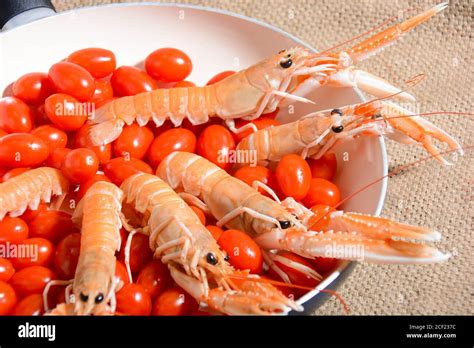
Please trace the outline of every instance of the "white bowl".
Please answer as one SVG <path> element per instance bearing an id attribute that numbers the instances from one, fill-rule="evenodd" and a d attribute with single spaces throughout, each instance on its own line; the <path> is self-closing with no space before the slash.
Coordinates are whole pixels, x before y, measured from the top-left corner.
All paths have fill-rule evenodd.
<path id="1" fill-rule="evenodd" d="M 75 50 L 87 47 L 103 47 L 111 50 L 116 54 L 119 65 L 137 65 L 152 51 L 161 47 L 175 47 L 183 50 L 192 58 L 194 69 L 189 80 L 201 85 L 219 71 L 242 69 L 283 49 L 294 46 L 309 46 L 284 31 L 250 18 L 223 11 L 186 5 L 148 4 L 117 4 L 104 6 L 84 8 L 63 13 L 0 33 L 0 91 L 24 73 L 35 71 L 47 71 L 50 65 L 62 59 Z M 337 183 L 344 197 L 372 181 L 381 177 L 387 173 L 387 159 L 383 138 L 367 137 L 358 139 L 337 149 L 338 161 Z M 317 102 L 316 106 L 294 104 L 295 112 L 292 117 L 282 110 L 280 120 L 289 121 L 296 115 L 301 116 L 308 112 L 362 102 L 362 96 L 353 89 L 339 89 L 321 88 L 310 97 Z M 343 208 L 347 210 L 378 215 L 381 211 L 386 191 L 386 179 L 346 202 Z M 305 305 L 305 310 L 313 310 L 321 301 L 317 291 L 335 284 L 349 263 L 343 262 L 336 271 L 329 275 L 318 287 L 301 298 L 298 302 Z M 342 160 L 345 152 L 350 156 L 348 161 Z"/>

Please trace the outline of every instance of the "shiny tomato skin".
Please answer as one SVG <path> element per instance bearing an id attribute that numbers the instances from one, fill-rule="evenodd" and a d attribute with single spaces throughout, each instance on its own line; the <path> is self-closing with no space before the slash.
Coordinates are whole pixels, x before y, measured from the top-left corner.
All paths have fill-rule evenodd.
<path id="1" fill-rule="evenodd" d="M 82 199 L 90 187 L 95 183 L 101 181 L 103 181 L 111 183 L 111 180 L 104 175 L 100 174 L 96 174 L 86 181 L 82 183 L 81 184 L 78 192 L 77 193 L 77 197 L 78 199 Z"/>
<path id="2" fill-rule="evenodd" d="M 124 285 L 130 283 L 127 270 L 125 264 L 119 261 L 116 261 L 115 274 L 115 276 L 119 278 L 123 283 Z"/>
<path id="3" fill-rule="evenodd" d="M 114 95 L 121 96 L 126 96 L 135 95 L 139 93 L 151 91 L 158 88 L 157 82 L 150 77 L 147 73 L 135 67 L 129 66 L 122 66 L 116 69 L 112 75 L 111 80 L 112 88 L 113 86 Z"/>
<path id="4" fill-rule="evenodd" d="M 67 148 L 56 148 L 55 150 L 51 152 L 50 156 L 47 159 L 45 163 L 48 167 L 59 169 L 61 168 L 64 162 L 64 159 L 68 153 L 72 151 L 71 149 Z"/>
<path id="5" fill-rule="evenodd" d="M 45 286 L 52 280 L 57 279 L 56 274 L 51 270 L 45 267 L 41 266 L 32 266 L 20 270 L 14 274 L 10 281 L 10 283 L 14 289 L 19 298 L 23 298 L 29 295 L 34 294 L 42 294 Z"/>
<path id="6" fill-rule="evenodd" d="M 317 272 L 323 275 L 325 275 L 335 270 L 338 265 L 339 261 L 334 258 L 316 257 L 312 260 L 310 260 L 311 264 L 313 265 Z"/>
<path id="7" fill-rule="evenodd" d="M 190 152 L 195 152 L 196 146 L 196 136 L 189 130 L 182 128 L 173 128 L 163 132 L 155 138 L 148 151 L 148 157 L 150 164 L 154 167 L 158 166 L 161 161 L 169 154 L 175 151 Z"/>
<path id="8" fill-rule="evenodd" d="M 38 166 L 48 158 L 49 154 L 49 146 L 41 139 L 34 135 L 26 133 L 14 133 L 7 135 L 0 138 L 0 166 L 15 168 L 22 167 L 34 167 Z"/>
<path id="9" fill-rule="evenodd" d="M 138 159 L 132 158 L 119 157 L 112 159 L 105 164 L 103 168 L 104 174 L 116 185 L 120 186 L 123 181 L 127 178 L 137 173 L 142 172 L 152 174 L 152 168 L 146 163 Z"/>
<path id="10" fill-rule="evenodd" d="M 16 270 L 19 270 L 27 267 L 36 266 L 41 266 L 48 267 L 51 265 L 54 258 L 54 244 L 48 240 L 43 238 L 30 238 L 18 243 L 19 247 L 24 246 L 30 250 L 36 250 L 37 255 L 27 255 L 31 257 L 21 257 L 13 258 L 12 262 Z"/>
<path id="11" fill-rule="evenodd" d="M 51 66 L 48 75 L 54 86 L 56 91 L 70 95 L 82 102 L 89 100 L 93 96 L 95 88 L 94 83 L 94 79 L 88 71 L 79 65 L 71 63 L 66 61 L 62 61 Z"/>
<path id="12" fill-rule="evenodd" d="M 25 221 L 19 217 L 15 217 L 5 216 L 0 222 L 0 244 L 9 243 L 13 244 L 20 243 L 26 239 L 29 235 L 29 228 Z"/>
<path id="13" fill-rule="evenodd" d="M 154 51 L 148 55 L 145 61 L 145 69 L 150 76 L 157 80 L 165 82 L 176 82 L 184 80 L 191 72 L 193 67 L 190 57 L 180 50 L 173 48 L 161 48 Z"/>
<path id="14" fill-rule="evenodd" d="M 62 239 L 57 245 L 54 258 L 54 268 L 60 278 L 67 280 L 71 279 L 74 277 L 78 261 L 80 250 L 80 241 L 81 237 L 80 233 L 71 233 Z"/>
<path id="15" fill-rule="evenodd" d="M 235 71 L 224 71 L 222 72 L 217 74 L 210 79 L 206 84 L 207 85 L 211 85 L 216 83 L 236 73 Z"/>
<path id="16" fill-rule="evenodd" d="M 15 168 L 6 172 L 2 177 L 2 181 L 4 182 L 25 172 L 31 169 L 29 168 Z"/>
<path id="17" fill-rule="evenodd" d="M 94 78 L 102 78 L 112 74 L 116 67 L 116 58 L 113 52 L 109 50 L 101 48 L 86 48 L 73 52 L 66 60 L 82 67 L 88 71 Z"/>
<path id="18" fill-rule="evenodd" d="M 171 278 L 167 266 L 163 264 L 160 260 L 154 260 L 149 263 L 141 270 L 139 274 L 136 282 L 141 285 L 150 296 L 151 300 L 155 299 L 163 289 L 165 289 L 167 285 L 171 283 Z"/>
<path id="19" fill-rule="evenodd" d="M 44 314 L 44 309 L 43 296 L 40 294 L 32 294 L 27 296 L 18 302 L 15 307 L 12 314 L 16 316 L 39 316 Z"/>
<path id="20" fill-rule="evenodd" d="M 238 120 L 236 123 L 235 127 L 238 129 L 244 126 L 249 123 L 253 123 L 259 131 L 268 128 L 279 126 L 280 124 L 281 123 L 274 119 L 263 117 L 263 116 L 258 119 L 251 121 Z M 239 133 L 231 133 L 234 137 L 236 143 L 239 143 L 240 141 L 248 136 L 254 132 L 251 128 L 246 130 Z"/>
<path id="21" fill-rule="evenodd" d="M 133 236 L 130 248 L 130 268 L 132 273 L 137 273 L 145 267 L 153 258 L 153 253 L 150 248 L 149 241 L 149 237 L 144 235 L 140 233 L 138 233 Z M 120 252 L 118 257 L 120 261 L 125 263 L 125 251 L 123 247 Z"/>
<path id="22" fill-rule="evenodd" d="M 309 166 L 305 160 L 301 156 L 294 154 L 289 154 L 282 157 L 275 170 L 275 174 L 278 185 L 281 190 L 286 196 L 290 196 L 297 200 L 304 198 L 307 194 L 310 188 L 311 176 L 311 171 Z"/>
<path id="23" fill-rule="evenodd" d="M 328 213 L 334 210 L 330 206 L 322 204 L 317 204 L 309 209 L 315 214 L 309 219 L 308 223 L 309 229 L 313 231 L 324 231 L 328 225 L 330 221 L 330 217 Z"/>
<path id="24" fill-rule="evenodd" d="M 219 227 L 214 225 L 207 225 L 206 227 L 208 231 L 209 231 L 216 241 L 219 240 L 220 237 L 224 231 Z"/>
<path id="25" fill-rule="evenodd" d="M 112 85 L 111 85 L 110 81 L 104 80 L 95 80 L 95 84 L 94 82 L 95 88 L 94 93 L 92 97 L 88 102 L 90 103 L 94 103 L 95 105 L 95 109 L 97 109 L 113 99 L 114 98 Z"/>
<path id="26" fill-rule="evenodd" d="M 75 131 L 82 127 L 87 120 L 88 116 L 88 111 L 87 104 L 84 104 L 74 97 L 63 93 L 57 93 L 48 97 L 45 101 L 45 112 L 49 120 L 60 129 L 66 131 Z"/>
<path id="27" fill-rule="evenodd" d="M 15 306 L 18 300 L 17 295 L 13 287 L 9 284 L 3 281 L 0 281 L 0 316 L 9 315 Z"/>
<path id="28" fill-rule="evenodd" d="M 30 132 L 33 127 L 33 116 L 31 111 L 28 105 L 20 99 L 15 97 L 4 97 L 0 99 L 0 128 L 9 133 L 25 133 Z"/>
<path id="29" fill-rule="evenodd" d="M 197 142 L 197 153 L 201 156 L 207 159 L 221 168 L 228 171 L 232 166 L 228 157 L 233 150 L 235 150 L 235 142 L 229 130 L 222 126 L 218 125 L 211 125 L 202 131 Z"/>
<path id="30" fill-rule="evenodd" d="M 40 202 L 40 203 L 36 209 L 34 210 L 28 209 L 19 217 L 28 224 L 30 223 L 30 221 L 41 213 L 47 210 L 48 210 L 48 206 L 46 203 L 42 202 Z"/>
<path id="31" fill-rule="evenodd" d="M 43 140 L 48 146 L 50 150 L 50 154 L 57 148 L 65 148 L 68 141 L 68 137 L 66 132 L 51 125 L 43 125 L 32 130 L 31 133 L 36 136 Z"/>
<path id="32" fill-rule="evenodd" d="M 96 146 L 93 144 L 89 136 L 89 132 L 91 125 L 85 124 L 74 134 L 73 143 L 74 148 L 87 148 L 93 150 L 97 156 L 101 164 L 104 164 L 112 158 L 112 146 L 111 144 Z"/>
<path id="33" fill-rule="evenodd" d="M 0 281 L 8 282 L 15 272 L 15 269 L 12 263 L 9 259 L 4 258 L 0 258 Z"/>
<path id="34" fill-rule="evenodd" d="M 56 243 L 67 235 L 77 231 L 71 220 L 71 215 L 63 211 L 47 210 L 36 216 L 30 220 L 29 225 L 30 238 L 38 237 L 47 239 L 54 243 Z"/>
<path id="35" fill-rule="evenodd" d="M 197 309 L 198 305 L 195 299 L 193 298 L 186 292 L 180 288 L 176 287 L 167 289 L 161 293 L 155 301 L 153 305 L 152 315 L 157 316 L 182 316 L 189 315 Z"/>
<path id="36" fill-rule="evenodd" d="M 236 268 L 242 270 L 250 270 L 251 273 L 259 274 L 262 272 L 263 262 L 263 258 L 261 250 L 254 240 L 245 233 L 239 230 L 231 229 L 223 232 L 218 241 L 217 241 L 222 250 L 226 252 L 229 257 L 229 263 Z"/>
<path id="37" fill-rule="evenodd" d="M 150 296 L 142 286 L 138 284 L 133 283 L 124 285 L 120 291 L 116 293 L 117 307 L 117 312 L 127 315 L 146 316 L 150 315 L 152 308 L 152 302 Z"/>
<path id="38" fill-rule="evenodd" d="M 122 132 L 118 138 L 113 142 L 113 147 L 115 156 L 129 156 L 135 158 L 142 159 L 145 155 L 148 149 L 154 140 L 154 136 L 152 131 L 147 127 L 140 127 L 138 124 L 134 123 L 129 126 L 127 125 L 123 128 Z"/>
<path id="39" fill-rule="evenodd" d="M 28 73 L 22 76 L 14 83 L 12 88 L 14 96 L 20 99 L 26 103 L 32 105 L 37 105 L 43 103 L 46 98 L 50 95 L 54 93 L 54 88 L 52 83 L 47 74 L 38 72 L 34 72 L 32 73 Z"/>
<path id="40" fill-rule="evenodd" d="M 341 197 L 339 189 L 336 185 L 329 181 L 325 179 L 317 178 L 312 178 L 310 184 L 310 188 L 306 196 L 304 197 L 303 202 L 307 207 L 311 207 L 315 205 L 321 204 L 328 205 L 333 207 L 337 205 L 340 201 Z"/>
<path id="41" fill-rule="evenodd" d="M 87 148 L 79 148 L 73 150 L 66 155 L 63 162 L 62 171 L 69 180 L 74 183 L 82 183 L 90 179 L 95 175 L 99 168 L 99 161 L 94 151 Z"/>
<path id="42" fill-rule="evenodd" d="M 320 178 L 332 181 L 334 177 L 337 170 L 337 159 L 335 153 L 325 153 L 321 158 L 316 160 L 314 159 L 308 159 L 308 163 L 310 166 L 313 178 Z"/>
<path id="43" fill-rule="evenodd" d="M 268 186 L 275 191 L 277 189 L 277 185 L 274 173 L 269 169 L 265 167 L 261 166 L 243 166 L 237 170 L 234 174 L 234 178 L 235 177 L 249 185 L 253 187 L 254 181 L 259 181 Z M 265 190 L 259 187 L 258 190 L 260 193 L 269 196 L 271 195 L 265 191 Z"/>
<path id="44" fill-rule="evenodd" d="M 184 80 L 185 81 L 180 81 L 176 83 L 173 87 L 174 88 L 181 88 L 186 87 L 184 88 L 190 87 L 194 87 L 196 86 L 193 82 Z"/>

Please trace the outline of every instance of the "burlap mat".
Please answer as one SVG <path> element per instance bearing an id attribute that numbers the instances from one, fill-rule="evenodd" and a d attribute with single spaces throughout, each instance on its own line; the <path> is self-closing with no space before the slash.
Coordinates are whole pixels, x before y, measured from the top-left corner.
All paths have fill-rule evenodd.
<path id="1" fill-rule="evenodd" d="M 443 264 L 417 266 L 407 265 L 379 265 L 359 264 L 349 279 L 339 290 L 349 305 L 353 314 L 474 314 L 473 240 L 473 211 L 471 185 L 473 181 L 471 153 L 467 152 L 465 157 L 458 159 L 453 167 L 443 167 L 431 160 L 389 180 L 388 194 L 382 215 L 408 223 L 430 226 L 443 233 L 443 240 L 438 244 L 441 249 L 454 255 L 449 261 Z M 473 50 L 472 26 L 473 20 L 473 4 L 470 0 L 452 1 L 449 8 L 393 46 L 364 63 L 363 68 L 400 84 L 406 79 L 419 73 L 425 73 L 427 78 L 412 91 L 417 97 L 416 109 L 423 111 L 451 110 L 472 112 Z M 412 8 L 423 9 L 433 5 L 433 1 L 425 2 L 358 0 L 319 0 L 315 1 L 261 0 L 196 0 L 192 1 L 175 1 L 225 9 L 265 21 L 291 33 L 318 49 L 326 48 L 361 33 L 391 17 L 404 14 L 400 10 Z M 430 119 L 465 145 L 472 144 L 474 139 L 472 120 L 458 116 L 437 116 Z M 388 140 L 388 150 L 391 167 L 410 162 L 425 155 L 415 147 L 403 146 Z M 85 6 L 117 2 L 122 1 L 90 0 L 62 1 L 55 0 L 54 4 L 59 11 Z M 315 313 L 319 315 L 342 314 L 341 305 L 332 298 Z"/>

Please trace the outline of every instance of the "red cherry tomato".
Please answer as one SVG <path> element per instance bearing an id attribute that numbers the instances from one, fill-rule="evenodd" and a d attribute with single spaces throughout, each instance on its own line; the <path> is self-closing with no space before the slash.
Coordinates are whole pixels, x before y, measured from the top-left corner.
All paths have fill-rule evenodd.
<path id="1" fill-rule="evenodd" d="M 101 48 L 86 48 L 73 52 L 66 60 L 82 67 L 88 71 L 92 76 L 96 78 L 100 78 L 105 77 L 113 73 L 115 69 L 116 65 L 116 60 L 115 56 L 113 52 L 109 50 Z"/>
<path id="2" fill-rule="evenodd" d="M 179 81 L 172 87 L 175 88 L 191 87 L 195 87 L 196 86 L 193 82 L 189 81 Z"/>
<path id="3" fill-rule="evenodd" d="M 122 66 L 115 70 L 111 78 L 111 82 L 113 89 L 115 95 L 120 96 L 126 96 L 133 95 L 144 92 L 151 91 L 158 88 L 157 82 L 150 77 L 147 73 L 135 67 L 129 66 Z"/>
<path id="4" fill-rule="evenodd" d="M 48 210 L 39 214 L 29 221 L 29 225 L 30 237 L 38 237 L 47 239 L 55 243 L 67 235 L 77 231 L 71 220 L 71 215 L 62 211 Z"/>
<path id="5" fill-rule="evenodd" d="M 315 257 L 314 259 L 310 261 L 318 273 L 325 275 L 335 270 L 338 265 L 339 261 L 338 260 L 333 258 Z"/>
<path id="6" fill-rule="evenodd" d="M 115 140 L 113 144 L 114 152 L 116 156 L 129 156 L 135 158 L 142 159 L 145 155 L 147 151 L 154 139 L 153 132 L 147 127 L 140 127 L 138 124 L 134 123 L 132 125 L 124 127 L 119 137 Z"/>
<path id="7" fill-rule="evenodd" d="M 62 61 L 51 66 L 48 75 L 55 88 L 58 92 L 67 94 L 83 102 L 88 100 L 93 96 L 95 88 L 94 83 L 94 79 L 88 71 L 79 65 L 71 63 L 66 61 Z"/>
<path id="8" fill-rule="evenodd" d="M 37 127 L 42 125 L 49 124 L 51 123 L 45 112 L 45 104 L 41 104 L 37 106 L 30 106 L 30 110 L 32 114 L 32 116 L 33 124 Z"/>
<path id="9" fill-rule="evenodd" d="M 190 206 L 190 207 L 198 217 L 201 223 L 201 224 L 205 225 L 206 223 L 206 216 L 204 212 L 199 208 L 195 206 Z"/>
<path id="10" fill-rule="evenodd" d="M 55 273 L 51 270 L 45 267 L 41 266 L 32 266 L 20 270 L 14 274 L 10 281 L 10 283 L 14 289 L 19 298 L 22 298 L 32 294 L 42 294 L 45 286 L 52 280 L 57 279 Z"/>
<path id="11" fill-rule="evenodd" d="M 133 236 L 131 244 L 130 251 L 130 268 L 132 273 L 136 273 L 143 269 L 153 258 L 153 253 L 150 248 L 149 243 L 149 237 L 142 234 L 138 233 Z M 122 248 L 119 257 L 120 261 L 124 262 L 125 260 L 124 248 Z"/>
<path id="12" fill-rule="evenodd" d="M 65 148 L 67 144 L 68 139 L 67 134 L 63 131 L 53 126 L 49 125 L 43 125 L 31 131 L 31 135 L 32 134 L 38 137 L 44 141 L 49 147 L 51 153 L 57 148 Z"/>
<path id="13" fill-rule="evenodd" d="M 116 261 L 115 274 L 115 276 L 119 278 L 123 283 L 124 284 L 128 284 L 130 283 L 127 270 L 125 265 L 121 262 L 120 261 Z"/>
<path id="14" fill-rule="evenodd" d="M 44 314 L 44 310 L 43 297 L 41 294 L 32 294 L 22 299 L 22 300 L 17 303 L 13 311 L 13 315 L 18 316 L 39 316 Z"/>
<path id="15" fill-rule="evenodd" d="M 105 176 L 101 174 L 96 174 L 89 179 L 81 184 L 78 192 L 77 193 L 77 197 L 78 199 L 82 199 L 90 187 L 95 183 L 101 181 L 103 181 L 111 183 L 111 180 Z"/>
<path id="16" fill-rule="evenodd" d="M 49 209 L 46 203 L 42 202 L 41 202 L 40 203 L 37 208 L 38 209 L 32 210 L 28 208 L 20 217 L 20 218 L 28 224 L 30 223 L 30 221 L 41 213 Z"/>
<path id="17" fill-rule="evenodd" d="M 0 281 L 8 282 L 15 272 L 15 270 L 10 260 L 9 260 L 5 258 L 0 258 Z"/>
<path id="18" fill-rule="evenodd" d="M 29 230 L 28 225 L 21 218 L 17 217 L 13 218 L 9 216 L 5 216 L 0 222 L 0 244 L 8 243 L 19 243 L 28 238 Z"/>
<path id="19" fill-rule="evenodd" d="M 96 80 L 95 83 L 95 87 L 94 94 L 90 100 L 89 99 L 89 103 L 94 103 L 96 109 L 100 107 L 108 102 L 113 99 L 113 89 L 111 84 L 110 81 L 104 80 Z"/>
<path id="20" fill-rule="evenodd" d="M 270 187 L 271 189 L 276 190 L 277 185 L 274 173 L 272 173 L 270 169 L 262 166 L 245 166 L 240 168 L 234 173 L 234 177 L 238 178 L 238 179 L 243 181 L 249 185 L 249 186 L 253 186 L 254 181 L 259 181 Z M 271 195 L 261 188 L 257 190 L 264 195 L 270 196 Z"/>
<path id="21" fill-rule="evenodd" d="M 180 288 L 173 288 L 167 289 L 161 293 L 155 301 L 153 307 L 152 314 L 156 316 L 181 316 L 188 315 L 198 309 L 198 305 L 195 299 L 190 296 L 190 295 Z"/>
<path id="22" fill-rule="evenodd" d="M 2 181 L 4 182 L 27 171 L 31 169 L 29 168 L 15 168 L 6 172 L 2 177 Z"/>
<path id="23" fill-rule="evenodd" d="M 111 144 L 96 146 L 93 144 L 89 136 L 89 130 L 91 126 L 87 124 L 85 124 L 76 132 L 74 136 L 73 141 L 74 148 L 88 148 L 94 151 L 98 158 L 101 164 L 104 164 L 111 159 L 112 155 L 112 148 Z"/>
<path id="24" fill-rule="evenodd" d="M 144 289 L 150 296 L 153 301 L 158 295 L 171 281 L 168 269 L 161 261 L 157 260 L 153 260 L 142 269 L 139 274 L 137 279 L 137 283 L 141 285 Z"/>
<path id="25" fill-rule="evenodd" d="M 208 230 L 212 235 L 216 241 L 219 240 L 220 237 L 224 231 L 219 227 L 214 225 L 207 225 L 206 227 Z"/>
<path id="26" fill-rule="evenodd" d="M 174 128 L 165 131 L 155 138 L 149 149 L 148 157 L 151 165 L 154 167 L 158 166 L 161 161 L 169 154 L 175 151 L 194 152 L 196 145 L 196 136 L 189 130 L 182 128 Z"/>
<path id="27" fill-rule="evenodd" d="M 289 154 L 282 157 L 276 168 L 275 173 L 279 188 L 286 196 L 290 196 L 297 200 L 299 200 L 305 197 L 309 191 L 311 178 L 311 171 L 309 166 L 303 158 L 295 154 Z"/>
<path id="28" fill-rule="evenodd" d="M 197 152 L 200 156 L 204 157 L 226 171 L 232 167 L 229 156 L 231 152 L 235 149 L 235 143 L 231 133 L 224 127 L 219 125 L 211 125 L 205 129 L 200 135 L 197 142 Z"/>
<path id="29" fill-rule="evenodd" d="M 47 159 L 45 163 L 47 166 L 59 169 L 61 168 L 64 162 L 64 160 L 67 154 L 71 152 L 72 150 L 68 148 L 56 148 L 55 150 L 51 152 L 50 156 Z"/>
<path id="30" fill-rule="evenodd" d="M 0 137 L 2 137 L 8 134 L 9 133 L 0 128 Z"/>
<path id="31" fill-rule="evenodd" d="M 313 178 L 320 178 L 325 179 L 330 181 L 333 179 L 337 169 L 337 161 L 335 153 L 325 153 L 321 158 L 316 160 L 312 159 L 307 160 L 310 166 Z"/>
<path id="32" fill-rule="evenodd" d="M 65 156 L 63 165 L 62 170 L 66 177 L 72 182 L 77 183 L 81 183 L 87 181 L 95 175 L 99 168 L 99 161 L 94 151 L 86 148 L 78 148 L 80 149 L 75 149 L 70 152 Z"/>
<path id="33" fill-rule="evenodd" d="M 49 146 L 41 139 L 34 135 L 26 133 L 14 133 L 7 135 L 0 138 L 0 166 L 16 168 L 21 167 L 35 167 L 39 165 L 47 159 L 49 155 Z"/>
<path id="34" fill-rule="evenodd" d="M 211 85 L 216 83 L 236 73 L 235 71 L 224 71 L 220 73 L 211 78 L 206 84 L 207 85 Z"/>
<path id="35" fill-rule="evenodd" d="M 71 279 L 74 277 L 78 261 L 80 249 L 80 241 L 81 237 L 80 233 L 71 233 L 62 239 L 57 245 L 57 246 L 54 258 L 54 268 L 60 278 L 67 280 Z"/>
<path id="36" fill-rule="evenodd" d="M 322 204 L 326 205 L 333 206 L 340 202 L 341 197 L 340 192 L 337 186 L 331 182 L 325 179 L 317 178 L 312 178 L 310 184 L 310 188 L 306 196 L 304 197 L 303 202 L 306 206 L 310 207 L 315 205 Z"/>
<path id="37" fill-rule="evenodd" d="M 300 271 L 290 267 L 286 265 L 279 261 L 275 260 L 275 264 L 284 272 L 287 274 L 292 284 L 310 287 L 313 288 L 319 284 L 319 280 L 313 278 Z M 279 251 L 278 255 L 291 261 L 309 268 L 310 270 L 314 270 L 314 268 L 310 262 L 304 258 L 300 256 L 290 252 L 284 251 Z M 301 290 L 297 289 L 293 289 L 295 293 L 301 293 Z M 270 269 L 269 273 L 274 275 L 274 270 Z M 277 275 L 276 278 L 280 278 Z"/>
<path id="38" fill-rule="evenodd" d="M 3 281 L 0 281 L 0 316 L 7 315 L 12 311 L 15 306 L 17 302 L 17 296 L 15 292 L 13 287 L 9 284 Z"/>
<path id="39" fill-rule="evenodd" d="M 32 120 L 33 118 L 32 112 L 26 103 L 19 99 L 14 97 L 5 97 L 0 99 L 0 128 L 9 133 L 25 133 L 31 131 L 33 124 Z"/>
<path id="40" fill-rule="evenodd" d="M 263 262 L 262 252 L 260 248 L 253 239 L 243 232 L 238 230 L 231 229 L 223 232 L 218 241 L 219 246 L 226 252 L 229 257 L 229 262 L 238 269 L 244 270 L 248 269 L 252 273 L 260 274 L 262 270 Z"/>
<path id="41" fill-rule="evenodd" d="M 260 118 L 252 121 L 238 120 L 236 123 L 236 128 L 238 129 L 249 123 L 253 123 L 256 127 L 259 131 L 260 130 L 272 127 L 279 126 L 280 124 L 281 123 L 273 119 L 264 117 L 263 116 Z M 253 129 L 248 129 L 239 133 L 232 133 L 234 137 L 236 143 L 240 142 L 243 139 L 253 133 Z"/>
<path id="42" fill-rule="evenodd" d="M 47 74 L 38 72 L 25 74 L 21 77 L 14 83 L 12 88 L 14 96 L 22 100 L 26 103 L 33 105 L 36 105 L 44 102 L 45 99 L 50 95 L 54 93 L 54 88 Z"/>
<path id="43" fill-rule="evenodd" d="M 152 170 L 150 166 L 146 163 L 138 159 L 132 158 L 118 157 L 109 161 L 104 165 L 103 170 L 105 175 L 116 185 L 120 186 L 123 181 L 127 178 L 139 172 L 143 172 L 145 173 L 152 174 Z"/>
<path id="44" fill-rule="evenodd" d="M 27 267 L 36 266 L 42 266 L 49 267 L 53 261 L 54 255 L 54 245 L 49 240 L 42 238 L 29 238 L 17 244 L 20 248 L 24 247 L 24 250 L 35 250 L 35 254 L 31 253 L 30 255 L 21 255 L 25 257 L 12 258 L 12 262 L 16 270 L 19 270 Z"/>
<path id="45" fill-rule="evenodd" d="M 327 205 L 316 205 L 312 207 L 311 206 L 311 210 L 315 215 L 309 220 L 308 225 L 310 230 L 317 231 L 323 231 L 328 225 L 330 221 L 330 215 L 329 217 L 328 213 L 334 210 L 329 206 Z"/>
<path id="46" fill-rule="evenodd" d="M 145 316 L 150 315 L 152 308 L 152 302 L 150 296 L 142 286 L 138 284 L 127 284 L 116 294 L 117 306 L 117 312 L 128 315 L 143 315 Z"/>
<path id="47" fill-rule="evenodd" d="M 176 82 L 184 80 L 191 72 L 193 67 L 190 59 L 183 51 L 173 48 L 162 48 L 152 52 L 152 53 L 148 55 L 145 61 L 145 69 L 150 76 L 157 80 L 165 82 Z"/>
<path id="48" fill-rule="evenodd" d="M 74 131 L 80 129 L 87 120 L 89 112 L 87 105 L 80 102 L 72 96 L 61 93 L 50 95 L 45 101 L 45 112 L 50 121 L 59 128 L 66 131 Z"/>

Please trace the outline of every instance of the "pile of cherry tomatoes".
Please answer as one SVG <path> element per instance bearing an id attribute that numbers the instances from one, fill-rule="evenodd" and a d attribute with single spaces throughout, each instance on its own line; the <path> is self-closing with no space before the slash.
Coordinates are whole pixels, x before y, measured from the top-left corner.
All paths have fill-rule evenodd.
<path id="1" fill-rule="evenodd" d="M 78 202 L 94 182 L 104 180 L 120 185 L 124 179 L 140 170 L 151 174 L 167 154 L 177 150 L 198 153 L 250 185 L 256 180 L 262 181 L 274 190 L 280 198 L 291 196 L 315 212 L 312 229 L 322 229 L 327 223 L 326 213 L 340 201 L 340 192 L 332 181 L 337 167 L 335 155 L 329 154 L 318 160 L 304 160 L 298 155 L 287 155 L 272 169 L 259 166 L 245 166 L 234 172 L 230 163 L 223 163 L 217 160 L 218 154 L 235 149 L 236 144 L 249 133 L 232 134 L 218 118 L 197 127 L 185 120 L 181 127 L 175 128 L 168 122 L 158 129 L 152 122 L 143 128 L 135 124 L 125 127 L 120 137 L 111 144 L 94 147 L 89 140 L 87 120 L 89 113 L 113 99 L 165 87 L 187 87 L 195 85 L 185 79 L 192 71 L 192 62 L 184 52 L 173 48 L 162 48 L 151 53 L 145 60 L 145 71 L 133 66 L 117 66 L 113 52 L 99 48 L 87 48 L 75 52 L 62 61 L 51 66 L 48 73 L 33 72 L 22 76 L 7 89 L 0 101 L 0 183 L 30 169 L 41 166 L 48 166 L 60 169 L 73 184 L 70 195 Z M 42 293 L 47 283 L 54 279 L 71 280 L 74 276 L 80 249 L 80 233 L 72 223 L 70 214 L 64 211 L 50 209 L 43 203 L 36 211 L 27 210 L 21 217 L 6 217 L 0 221 L 0 244 L 35 246 L 39 252 L 36 258 L 22 258 L 11 255 L 7 258 L 0 258 L 0 315 L 44 315 Z M 127 315 L 207 315 L 198 309 L 197 302 L 173 282 L 165 265 L 154 259 L 146 237 L 138 233 L 132 240 L 130 260 L 134 283 L 129 282 L 124 264 L 124 250 L 117 254 L 116 275 L 126 284 L 117 294 L 117 313 Z M 230 258 L 230 262 L 236 269 L 247 269 L 264 277 L 282 281 L 275 272 L 264 269 L 261 249 L 243 231 L 222 229 L 214 225 L 216 221 L 194 206 L 192 208 Z M 332 271 L 337 265 L 337 260 L 322 258 L 309 260 L 289 252 L 280 252 L 282 256 L 311 268 L 324 275 Z M 318 282 L 277 262 L 294 284 L 310 287 L 316 286 Z M 65 301 L 65 286 L 54 286 L 48 294 L 48 307 L 52 308 Z M 277 112 L 264 115 L 253 123 L 260 129 L 278 125 Z M 301 289 L 279 286 L 284 293 L 297 298 L 304 293 Z M 235 72 L 225 71 L 212 78 L 207 84 L 213 84 Z M 121 230 L 123 247 L 128 232 Z M 244 125 L 248 121 L 237 121 L 237 127 Z"/>

